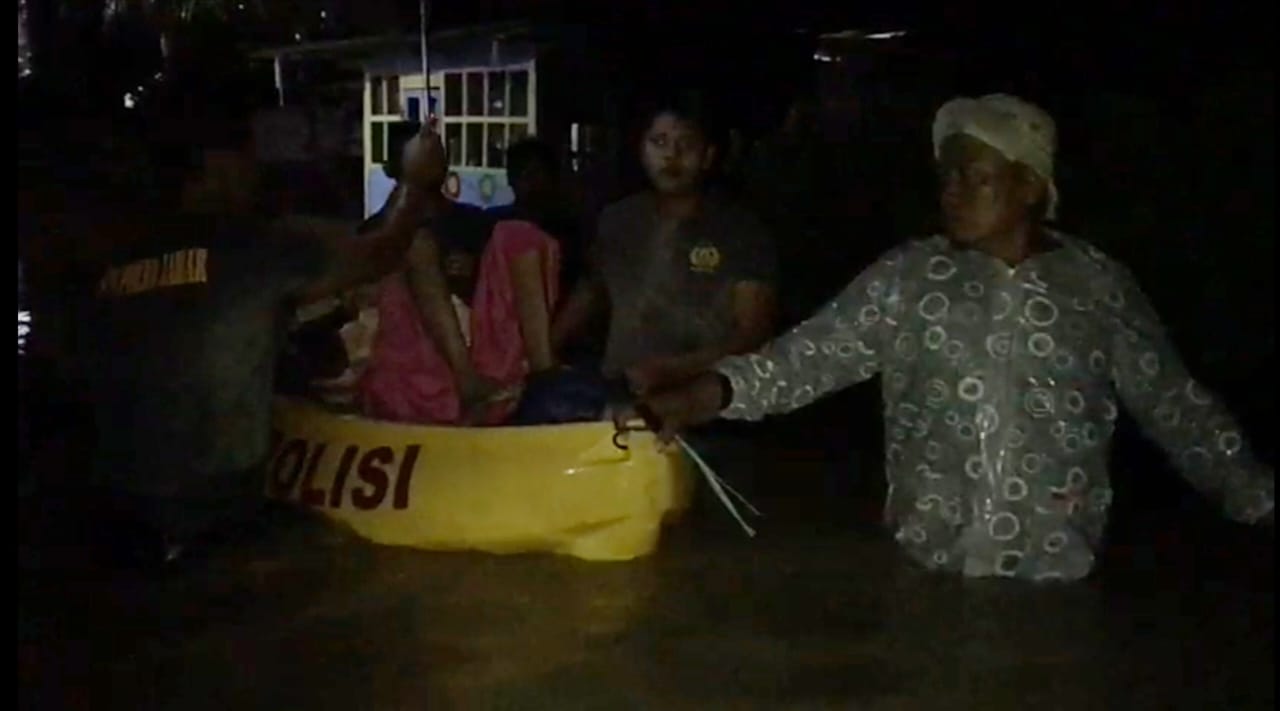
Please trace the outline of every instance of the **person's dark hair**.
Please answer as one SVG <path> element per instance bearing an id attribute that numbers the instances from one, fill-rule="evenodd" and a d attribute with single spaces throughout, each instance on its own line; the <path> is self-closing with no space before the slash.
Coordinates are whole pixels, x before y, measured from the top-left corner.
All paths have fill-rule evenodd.
<path id="1" fill-rule="evenodd" d="M 524 138 L 510 145 L 507 150 L 506 159 L 506 169 L 509 183 L 515 181 L 528 170 L 535 165 L 541 165 L 548 174 L 554 176 L 559 173 L 559 164 L 556 153 L 549 143 L 536 138 Z"/>
<path id="2" fill-rule="evenodd" d="M 697 127 L 709 144 L 721 149 L 726 145 L 727 135 L 719 108 L 713 100 L 704 92 L 691 89 L 684 89 L 664 93 L 646 102 L 641 113 L 641 122 L 637 136 L 642 136 L 658 116 L 668 114 Z"/>

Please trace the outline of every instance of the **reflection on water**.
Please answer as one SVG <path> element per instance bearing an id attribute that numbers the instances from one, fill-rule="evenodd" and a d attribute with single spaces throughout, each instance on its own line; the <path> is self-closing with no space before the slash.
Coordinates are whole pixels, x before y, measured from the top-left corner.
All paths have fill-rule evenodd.
<path id="1" fill-rule="evenodd" d="M 1086 709 L 1091 708 L 1270 708 L 1274 697 L 1270 636 L 1275 613 L 1270 588 L 1220 574 L 1245 561 L 1180 572 L 1167 559 L 1082 585 L 1038 588 L 1019 583 L 961 580 L 916 569 L 883 534 L 814 525 L 812 502 L 791 512 L 774 501 L 760 538 L 746 542 L 728 519 L 697 518 L 674 530 L 655 557 L 624 564 L 593 564 L 555 557 L 436 554 L 372 546 L 317 523 L 289 528 L 265 543 L 217 558 L 202 572 L 152 583 L 33 569 L 21 578 L 20 665 L 24 697 L 33 707 L 56 708 L 70 699 L 109 696 L 124 708 L 626 708 Z"/>

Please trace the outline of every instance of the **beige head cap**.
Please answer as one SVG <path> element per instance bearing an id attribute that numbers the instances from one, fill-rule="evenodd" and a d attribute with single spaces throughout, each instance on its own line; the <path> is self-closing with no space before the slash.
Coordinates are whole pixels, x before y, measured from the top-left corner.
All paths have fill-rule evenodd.
<path id="1" fill-rule="evenodd" d="M 1001 94 L 994 94 L 976 98 L 956 98 L 943 105 L 937 113 L 932 132 L 935 159 L 939 157 L 942 143 L 949 136 L 960 134 L 968 135 L 994 148 L 1011 161 L 1026 165 L 1047 182 L 1049 200 L 1047 217 L 1051 219 L 1057 215 L 1058 193 L 1054 179 L 1054 161 L 1057 145 L 1056 127 L 1052 118 L 1042 109 L 1017 97 Z"/>

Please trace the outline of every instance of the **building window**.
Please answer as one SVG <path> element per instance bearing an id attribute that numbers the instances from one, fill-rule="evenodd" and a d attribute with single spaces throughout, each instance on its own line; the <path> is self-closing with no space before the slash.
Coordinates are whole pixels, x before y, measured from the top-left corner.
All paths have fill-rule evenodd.
<path id="1" fill-rule="evenodd" d="M 388 121 L 376 120 L 371 125 L 371 162 L 377 164 L 381 164 L 386 162 L 387 150 Z"/>
<path id="2" fill-rule="evenodd" d="M 371 87 L 371 115 L 378 116 L 396 115 L 400 113 L 399 108 L 400 98 L 399 93 L 399 76 L 375 76 L 370 79 Z"/>
<path id="3" fill-rule="evenodd" d="M 376 115 L 397 115 L 401 114 L 399 76 L 388 76 L 386 77 L 375 77 L 373 81 L 374 90 L 372 98 L 373 100 L 372 113 Z"/>
<path id="4" fill-rule="evenodd" d="M 408 121 L 415 122 L 421 120 L 422 100 L 422 93 L 421 89 L 407 90 L 402 97 L 399 76 L 372 76 L 370 80 L 370 162 L 376 165 L 385 163 L 390 149 L 388 141 L 391 134 L 390 125 Z M 433 86 L 431 90 L 432 101 L 429 106 L 439 101 L 441 94 L 439 87 Z"/>
<path id="5" fill-rule="evenodd" d="M 445 117 L 455 117 L 463 115 L 463 102 L 464 94 L 462 84 L 462 76 L 458 72 L 445 73 Z"/>
<path id="6" fill-rule="evenodd" d="M 500 169 L 505 166 L 505 155 L 508 144 L 534 134 L 533 100 L 529 68 L 502 70 L 471 70 L 443 72 L 444 139 L 452 167 Z"/>

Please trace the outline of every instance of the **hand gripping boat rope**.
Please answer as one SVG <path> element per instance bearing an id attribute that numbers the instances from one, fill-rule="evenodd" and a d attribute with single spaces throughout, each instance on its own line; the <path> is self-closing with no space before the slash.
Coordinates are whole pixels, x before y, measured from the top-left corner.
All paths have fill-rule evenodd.
<path id="1" fill-rule="evenodd" d="M 757 531 L 748 524 L 731 499 L 730 495 L 741 503 L 752 514 L 758 517 L 763 517 L 762 513 L 741 494 L 715 473 L 714 469 L 705 461 L 683 437 L 676 436 L 675 441 L 701 472 L 711 489 L 749 537 L 755 537 Z M 614 438 L 614 444 L 623 450 L 627 447 L 621 442 L 621 437 L 625 431 L 647 430 L 659 433 L 662 428 L 660 420 L 650 409 L 643 405 L 633 405 L 635 414 L 644 422 L 643 426 L 620 426 Z M 611 386 L 613 390 L 612 396 L 615 402 L 634 401 L 632 396 L 624 382 L 612 382 Z"/>

